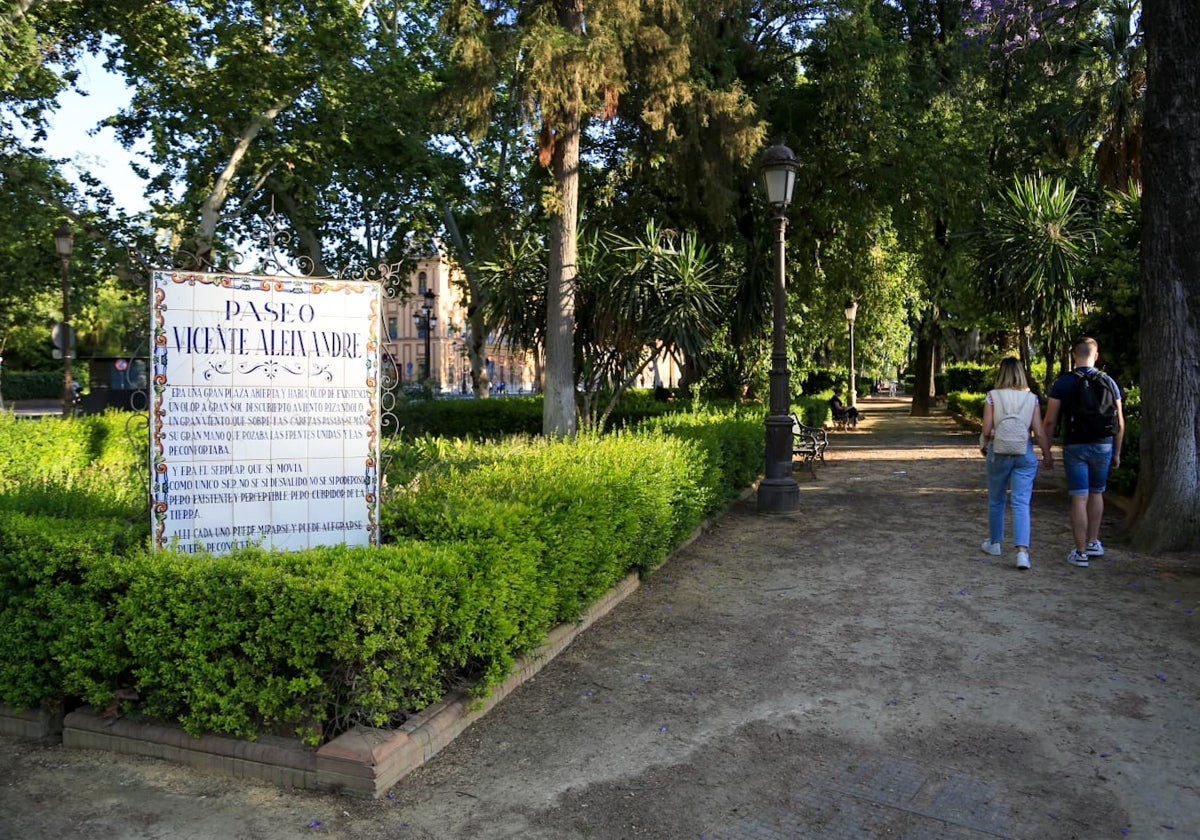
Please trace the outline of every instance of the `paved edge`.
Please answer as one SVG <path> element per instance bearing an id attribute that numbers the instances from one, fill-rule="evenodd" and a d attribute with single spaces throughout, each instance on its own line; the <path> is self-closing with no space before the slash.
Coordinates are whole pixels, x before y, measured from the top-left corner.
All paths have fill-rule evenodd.
<path id="1" fill-rule="evenodd" d="M 239 778 L 253 778 L 295 788 L 333 791 L 362 797 L 379 798 L 405 776 L 425 763 L 546 665 L 592 625 L 640 587 L 639 575 L 631 572 L 591 606 L 577 622 L 560 624 L 549 632 L 546 641 L 529 654 L 516 660 L 509 677 L 482 698 L 473 698 L 463 689 L 411 716 L 398 730 L 357 727 L 314 750 L 286 737 L 262 736 L 253 742 L 219 735 L 192 736 L 177 724 L 134 721 L 105 717 L 88 706 L 61 717 L 43 712 L 18 712 L 0 705 L 0 734 L 29 738 L 61 737 L 64 748 L 93 749 L 158 758 Z M 724 510 L 705 520 L 663 560 L 664 564 L 699 538 L 735 503 L 747 499 L 757 491 L 757 481 Z"/>

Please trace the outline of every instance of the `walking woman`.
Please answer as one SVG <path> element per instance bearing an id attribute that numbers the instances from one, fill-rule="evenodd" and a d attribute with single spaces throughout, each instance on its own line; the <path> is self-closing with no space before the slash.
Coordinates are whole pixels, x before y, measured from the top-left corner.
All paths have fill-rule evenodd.
<path id="1" fill-rule="evenodd" d="M 1043 463 L 1050 469 L 1053 465 L 1050 440 L 1043 426 L 1041 409 L 1036 395 L 1030 392 L 1022 365 L 1017 358 L 1007 358 L 1001 361 L 994 389 L 986 395 L 980 448 L 987 460 L 988 513 L 989 537 L 982 544 L 982 551 L 994 556 L 1001 556 L 1004 533 L 1006 500 L 1012 511 L 1012 523 L 1017 570 L 1030 569 L 1029 549 L 1030 539 L 1030 501 L 1039 463 L 1033 451 L 1034 439 L 1040 449 Z"/>

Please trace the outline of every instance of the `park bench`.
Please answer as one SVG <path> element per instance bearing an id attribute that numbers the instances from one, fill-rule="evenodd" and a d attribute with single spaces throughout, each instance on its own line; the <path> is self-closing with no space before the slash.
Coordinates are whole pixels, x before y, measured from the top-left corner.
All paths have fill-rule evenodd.
<path id="1" fill-rule="evenodd" d="M 797 415 L 790 415 L 792 422 L 792 451 L 793 459 L 799 456 L 808 467 L 812 476 L 816 478 L 815 465 L 817 459 L 824 463 L 824 454 L 828 444 L 828 437 L 826 431 L 822 428 L 809 426 L 802 423 Z"/>

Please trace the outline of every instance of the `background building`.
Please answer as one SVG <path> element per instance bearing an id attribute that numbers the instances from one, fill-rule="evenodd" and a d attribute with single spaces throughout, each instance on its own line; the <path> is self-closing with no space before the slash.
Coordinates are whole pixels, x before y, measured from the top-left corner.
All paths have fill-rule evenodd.
<path id="1" fill-rule="evenodd" d="M 421 258 L 408 279 L 407 293 L 384 299 L 382 312 L 384 365 L 393 364 L 396 376 L 402 385 L 421 383 L 428 369 L 431 389 L 436 393 L 447 395 L 473 394 L 470 363 L 467 353 L 467 320 L 464 299 L 465 282 L 460 271 L 443 257 Z M 486 365 L 493 393 L 530 393 L 536 389 L 536 369 L 530 354 L 510 351 L 500 340 L 500 335 L 493 333 L 488 336 L 485 348 Z M 428 340 L 426 334 L 426 306 L 430 306 Z M 428 368 L 426 357 L 426 348 L 430 354 Z"/>

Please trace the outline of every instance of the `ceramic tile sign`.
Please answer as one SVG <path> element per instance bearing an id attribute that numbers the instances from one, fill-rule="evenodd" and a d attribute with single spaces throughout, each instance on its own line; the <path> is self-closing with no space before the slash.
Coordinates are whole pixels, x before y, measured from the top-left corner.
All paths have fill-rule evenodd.
<path id="1" fill-rule="evenodd" d="M 156 271 L 153 276 L 150 418 L 152 534 L 155 547 L 221 555 L 247 544 L 290 551 L 320 545 L 374 545 L 378 543 L 380 285 L 366 282 Z"/>

